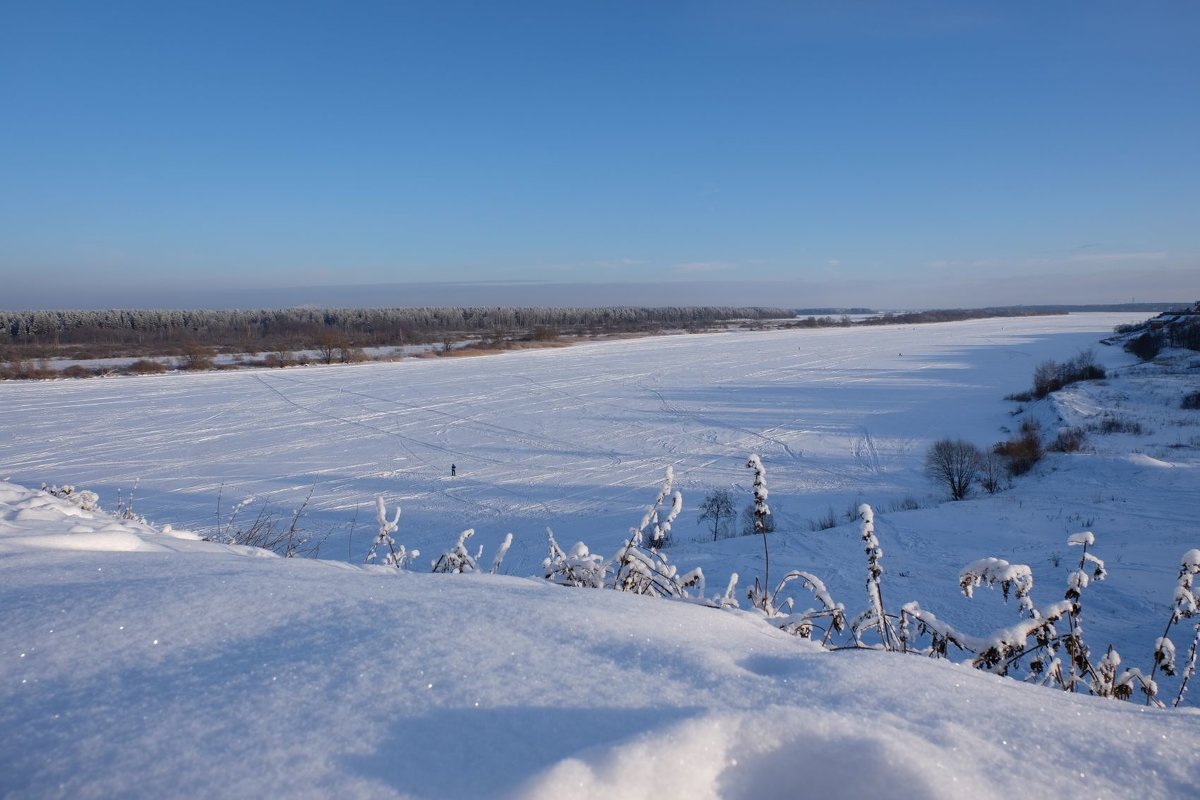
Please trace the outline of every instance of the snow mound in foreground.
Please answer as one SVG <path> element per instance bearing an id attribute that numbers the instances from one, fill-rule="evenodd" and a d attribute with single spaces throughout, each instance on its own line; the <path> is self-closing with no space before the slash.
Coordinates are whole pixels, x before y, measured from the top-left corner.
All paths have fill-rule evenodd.
<path id="1" fill-rule="evenodd" d="M 1031 687 L 947 663 L 880 652 L 823 652 L 741 613 L 511 577 L 430 575 L 325 562 L 248 557 L 255 551 L 173 536 L 142 524 L 123 522 L 11 484 L 0 488 L 0 795 L 94 797 L 261 796 L 669 798 L 813 796 L 998 797 L 1029 790 L 1065 796 L 1191 797 L 1200 716 L 1193 711 L 1167 712 Z"/>

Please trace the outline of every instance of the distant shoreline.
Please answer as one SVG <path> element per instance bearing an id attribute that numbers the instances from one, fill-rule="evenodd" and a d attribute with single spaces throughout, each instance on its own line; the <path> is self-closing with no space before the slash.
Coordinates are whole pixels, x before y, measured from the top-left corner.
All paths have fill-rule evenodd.
<path id="1" fill-rule="evenodd" d="M 0 312 L 0 380 L 32 380 L 251 368 L 275 368 L 428 358 L 481 356 L 521 350 L 569 346 L 580 342 L 671 334 L 725 331 L 921 324 L 986 318 L 1038 316 L 1107 311 L 1148 311 L 1182 304 L 1127 304 L 1118 306 L 1025 306 L 970 309 L 942 309 L 896 313 L 863 308 L 798 310 L 752 307 L 549 309 L 495 308 L 364 309 L 289 309 L 248 312 L 203 311 Z M 836 312 L 821 315 L 805 311 Z"/>

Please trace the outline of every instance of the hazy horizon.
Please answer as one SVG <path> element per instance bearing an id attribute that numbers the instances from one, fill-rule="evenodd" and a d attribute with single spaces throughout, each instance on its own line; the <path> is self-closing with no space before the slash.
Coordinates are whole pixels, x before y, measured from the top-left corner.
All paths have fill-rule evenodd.
<path id="1" fill-rule="evenodd" d="M 512 307 L 695 306 L 752 306 L 790 308 L 870 308 L 882 311 L 1053 305 L 1189 304 L 1195 302 L 1184 286 L 1167 295 L 1149 295 L 1061 291 L 1049 296 L 1032 296 L 1015 288 L 1011 294 L 994 294 L 982 301 L 970 293 L 936 295 L 950 301 L 936 302 L 899 286 L 871 295 L 784 282 L 739 282 L 560 284 L 514 281 L 502 282 L 346 285 L 177 290 L 122 288 L 98 289 L 81 297 L 54 288 L 17 294 L 23 303 L 0 302 L 0 310 L 133 309 L 233 309 L 309 307 L 368 308 L 439 306 Z"/>

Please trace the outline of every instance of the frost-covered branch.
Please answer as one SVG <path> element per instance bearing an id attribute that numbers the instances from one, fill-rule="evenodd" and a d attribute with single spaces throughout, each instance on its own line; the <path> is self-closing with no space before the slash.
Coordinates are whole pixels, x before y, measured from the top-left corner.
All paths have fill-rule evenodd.
<path id="1" fill-rule="evenodd" d="M 632 539 L 636 546 L 641 546 L 644 542 L 647 529 L 650 528 L 650 547 L 661 547 L 668 542 L 672 524 L 682 509 L 682 495 L 678 492 L 672 493 L 673 479 L 673 466 L 667 465 L 663 484 L 653 503 L 649 506 L 640 524 L 633 533 Z M 660 520 L 659 512 L 664 501 L 668 496 L 672 496 L 672 507 L 665 520 Z"/>
<path id="2" fill-rule="evenodd" d="M 474 535 L 474 529 L 466 529 L 460 533 L 455 546 L 450 550 L 443 553 L 436 561 L 432 562 L 432 572 L 458 574 L 471 573 L 479 571 L 477 560 L 482 554 L 482 547 L 474 557 L 469 553 L 465 546 L 466 540 Z"/>
<path id="3" fill-rule="evenodd" d="M 1012 591 L 1018 600 L 1021 611 L 1028 614 L 1033 618 L 1038 617 L 1030 595 L 1033 585 L 1032 570 L 1026 565 L 1014 565 L 1002 559 L 988 557 L 968 564 L 960 573 L 959 580 L 961 590 L 966 597 L 972 597 L 974 588 L 985 584 L 990 588 L 999 583 L 1005 602 Z"/>
<path id="4" fill-rule="evenodd" d="M 829 621 L 822 641 L 827 646 L 834 630 L 843 631 L 847 624 L 843 605 L 834 601 L 823 581 L 809 572 L 794 570 L 786 574 L 769 596 L 765 591 L 751 597 L 757 601 L 756 606 L 766 614 L 768 623 L 782 630 L 804 638 L 811 638 L 816 620 L 825 619 Z M 810 592 L 821 605 L 820 609 L 809 608 L 802 612 L 792 612 L 794 601 L 790 596 L 781 603 L 777 602 L 778 594 L 792 581 L 797 581 Z"/>
<path id="5" fill-rule="evenodd" d="M 365 559 L 370 563 L 375 561 L 378 548 L 382 545 L 387 545 L 388 551 L 384 563 L 398 569 L 402 569 L 409 565 L 420 555 L 420 550 L 407 551 L 403 545 L 397 546 L 393 534 L 397 531 L 401 510 L 398 504 L 390 521 L 388 517 L 385 502 L 382 496 L 377 496 L 376 501 L 376 512 L 377 522 L 379 526 L 377 535 Z"/>

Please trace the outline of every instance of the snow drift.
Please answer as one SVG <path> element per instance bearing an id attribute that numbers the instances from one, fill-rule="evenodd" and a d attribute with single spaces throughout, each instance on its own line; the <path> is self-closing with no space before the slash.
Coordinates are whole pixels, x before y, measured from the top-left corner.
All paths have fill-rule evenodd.
<path id="1" fill-rule="evenodd" d="M 409 797 L 772 797 L 805 792 L 827 796 L 998 797 L 1037 788 L 1053 796 L 1192 796 L 1200 717 L 1194 710 L 1164 711 L 1031 687 L 946 662 L 878 652 L 826 652 L 773 628 L 750 614 L 611 592 L 562 588 L 546 581 L 489 575 L 434 575 L 319 561 L 279 559 L 87 510 L 7 482 L 0 489 L 0 789 L 5 797 L 318 796 Z"/>

